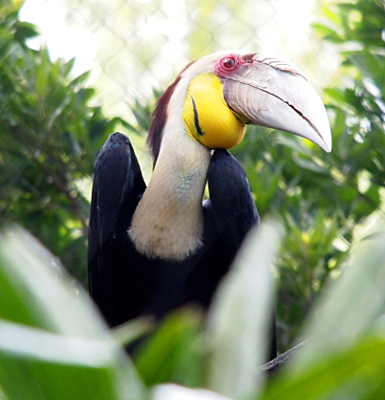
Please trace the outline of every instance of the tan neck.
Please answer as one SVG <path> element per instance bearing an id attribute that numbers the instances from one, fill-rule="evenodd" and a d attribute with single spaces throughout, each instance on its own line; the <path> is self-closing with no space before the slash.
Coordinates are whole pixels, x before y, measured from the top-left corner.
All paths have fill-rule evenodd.
<path id="1" fill-rule="evenodd" d="M 134 214 L 129 234 L 139 252 L 151 258 L 158 258 L 174 261 L 180 261 L 196 251 L 202 243 L 203 223 L 202 198 L 210 159 L 210 151 L 185 132 L 181 118 L 175 119 L 171 118 L 163 136 L 162 145 L 151 180 Z"/>

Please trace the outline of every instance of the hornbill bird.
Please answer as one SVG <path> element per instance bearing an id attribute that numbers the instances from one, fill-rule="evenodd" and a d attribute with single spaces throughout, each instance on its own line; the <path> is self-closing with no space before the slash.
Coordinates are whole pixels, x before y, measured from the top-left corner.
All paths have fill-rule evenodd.
<path id="1" fill-rule="evenodd" d="M 114 133 L 109 137 L 101 150 L 95 165 L 89 228 L 88 268 L 90 293 L 111 327 L 142 315 L 153 315 L 158 319 L 185 304 L 196 304 L 204 308 L 208 307 L 218 283 L 228 270 L 244 238 L 250 229 L 259 222 L 259 216 L 243 168 L 227 150 L 242 141 L 247 123 L 284 130 L 306 138 L 317 144 L 327 152 L 331 151 L 331 133 L 325 108 L 320 98 L 299 69 L 291 63 L 259 54 L 231 51 L 211 54 L 189 64 L 160 98 L 155 109 L 147 141 L 154 159 L 153 173 L 147 189 L 131 143 L 125 135 Z M 206 180 L 208 185 L 210 197 L 202 202 Z M 273 344 L 271 359 L 275 351 Z"/>

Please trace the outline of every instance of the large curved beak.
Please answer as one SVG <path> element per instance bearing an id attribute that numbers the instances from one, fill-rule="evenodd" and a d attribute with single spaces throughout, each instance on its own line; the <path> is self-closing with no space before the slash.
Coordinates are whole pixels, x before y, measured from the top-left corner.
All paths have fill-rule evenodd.
<path id="1" fill-rule="evenodd" d="M 330 125 L 324 105 L 317 93 L 297 67 L 290 63 L 282 60 L 266 57 L 260 54 L 249 54 L 242 57 L 244 62 L 234 73 L 221 78 L 224 86 L 224 98 L 229 107 L 249 123 L 287 131 L 308 139 L 323 148 L 326 152 L 330 152 L 332 148 Z"/>

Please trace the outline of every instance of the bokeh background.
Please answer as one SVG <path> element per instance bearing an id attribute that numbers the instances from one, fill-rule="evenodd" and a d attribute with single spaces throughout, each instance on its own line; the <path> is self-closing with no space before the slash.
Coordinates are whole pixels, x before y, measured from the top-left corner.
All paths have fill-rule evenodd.
<path id="1" fill-rule="evenodd" d="M 232 151 L 242 164 L 247 174 L 262 218 L 271 215 L 282 221 L 285 231 L 280 253 L 273 267 L 277 285 L 276 299 L 280 350 L 289 348 L 327 281 L 336 279 L 344 268 L 352 243 L 371 231 L 367 228 L 382 223 L 384 217 L 385 153 L 384 115 L 385 107 L 384 4 L 378 0 L 325 1 L 311 0 L 247 0 L 243 1 L 185 0 L 130 0 L 34 0 L 18 1 L 2 0 L 0 8 L 0 223 L 5 224 L 19 223 L 32 233 L 58 257 L 74 278 L 86 286 L 86 239 L 93 163 L 107 136 L 118 129 L 129 136 L 135 147 L 147 180 L 151 173 L 151 163 L 144 143 L 156 99 L 184 66 L 192 60 L 216 50 L 236 48 L 265 53 L 288 59 L 298 65 L 318 91 L 327 106 L 333 133 L 333 151 L 329 155 L 309 142 L 281 132 L 251 126 L 244 141 Z"/>
<path id="2" fill-rule="evenodd" d="M 47 0 L 26 0 L 20 18 L 38 25 L 41 36 L 28 43 L 33 47 L 46 46 L 52 58 L 62 57 L 68 60 L 76 56 L 73 73 L 78 74 L 91 70 L 91 76 L 88 82 L 96 86 L 99 93 L 97 98 L 103 105 L 106 112 L 130 119 L 132 104 L 139 99 L 147 99 L 154 89 L 163 90 L 187 63 L 206 54 L 223 49 L 240 49 L 269 54 L 289 59 L 301 68 L 318 89 L 328 86 L 334 79 L 339 64 L 338 53 L 318 37 L 310 26 L 314 22 L 323 20 L 322 7 L 324 1 L 314 0 L 263 0 L 225 1 L 205 0 L 138 0 L 130 1 L 118 0 L 106 1 L 58 0 L 54 2 Z"/>

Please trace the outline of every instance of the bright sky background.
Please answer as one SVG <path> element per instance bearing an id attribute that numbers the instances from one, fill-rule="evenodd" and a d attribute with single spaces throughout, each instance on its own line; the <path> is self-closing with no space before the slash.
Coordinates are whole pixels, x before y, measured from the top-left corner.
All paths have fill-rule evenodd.
<path id="1" fill-rule="evenodd" d="M 105 109 L 114 114 L 127 115 L 130 106 L 136 98 L 142 99 L 148 97 L 153 88 L 164 88 L 173 78 L 190 60 L 184 51 L 183 46 L 191 28 L 190 17 L 183 6 L 194 4 L 194 0 L 163 0 L 154 11 L 148 11 L 152 0 L 91 0 L 87 2 L 72 0 L 26 0 L 20 14 L 21 18 L 38 26 L 43 36 L 29 43 L 32 47 L 47 46 L 53 60 L 60 57 L 67 60 L 76 57 L 73 73 L 75 76 L 86 71 L 92 71 L 89 83 L 98 87 Z M 334 63 L 325 59 L 319 60 L 321 51 L 319 42 L 315 41 L 310 25 L 320 14 L 318 2 L 314 0 L 259 0 L 257 8 L 254 0 L 244 0 L 238 8 L 243 8 L 250 27 L 257 18 L 260 24 L 256 26 L 257 38 L 247 49 L 285 58 L 297 64 L 305 73 L 314 86 L 320 88 L 326 86 L 329 73 L 334 70 Z M 143 56 L 145 46 L 149 46 L 148 52 L 156 54 L 157 58 L 146 70 L 139 69 L 144 66 L 134 59 L 138 53 Z M 226 10 L 217 17 L 224 18 L 224 31 L 231 22 L 231 16 L 226 20 Z M 116 29 L 123 38 L 121 42 L 112 36 L 111 32 Z M 151 42 L 155 43 L 160 36 L 164 42 L 158 47 L 151 48 Z M 114 8 L 120 12 L 103 15 L 104 9 L 109 11 Z M 224 35 L 223 41 L 230 42 L 233 37 Z M 72 7 L 71 14 L 72 22 L 68 18 L 68 11 Z M 260 9 L 265 12 L 261 21 Z"/>
<path id="2" fill-rule="evenodd" d="M 42 35 L 38 38 L 30 41 L 31 47 L 38 48 L 42 46 L 48 47 L 52 59 L 54 60 L 60 57 L 69 60 L 76 56 L 76 63 L 74 71 L 75 75 L 85 72 L 93 68 L 95 58 L 98 48 L 93 37 L 87 30 L 80 26 L 78 27 L 69 26 L 66 22 L 65 18 L 67 10 L 64 1 L 60 0 L 56 1 L 40 0 L 26 0 L 20 14 L 21 19 L 36 24 Z"/>
<path id="3" fill-rule="evenodd" d="M 131 110 L 136 99 L 145 103 L 154 89 L 164 89 L 171 83 L 175 76 L 192 58 L 186 51 L 186 44 L 194 29 L 194 22 L 205 22 L 200 16 L 201 9 L 194 9 L 197 0 L 90 0 L 26 0 L 20 14 L 21 19 L 36 24 L 42 35 L 28 44 L 32 47 L 46 46 L 53 61 L 59 57 L 69 60 L 76 57 L 72 75 L 76 76 L 86 71 L 92 71 L 88 84 L 97 88 L 98 95 L 94 101 L 98 105 L 102 105 L 106 115 L 114 116 L 119 115 L 132 123 L 136 122 Z M 211 18 L 217 25 L 207 27 L 205 41 L 208 46 L 213 43 L 210 36 L 211 30 L 218 29 L 212 34 L 216 44 L 225 48 L 241 48 L 284 58 L 298 65 L 319 92 L 330 83 L 338 64 L 338 58 L 327 50 L 322 42 L 313 35 L 310 24 L 320 17 L 320 8 L 318 0 L 241 0 L 219 0 L 215 3 L 211 0 L 211 4 L 222 4 L 222 8 Z M 149 178 L 152 169 L 147 151 L 136 152 L 141 161 L 145 179 Z M 145 148 L 136 135 L 132 139 L 139 148 Z M 231 4 L 238 8 L 234 13 Z M 243 21 L 232 19 L 235 15 Z M 191 10 L 197 14 L 191 16 Z"/>

